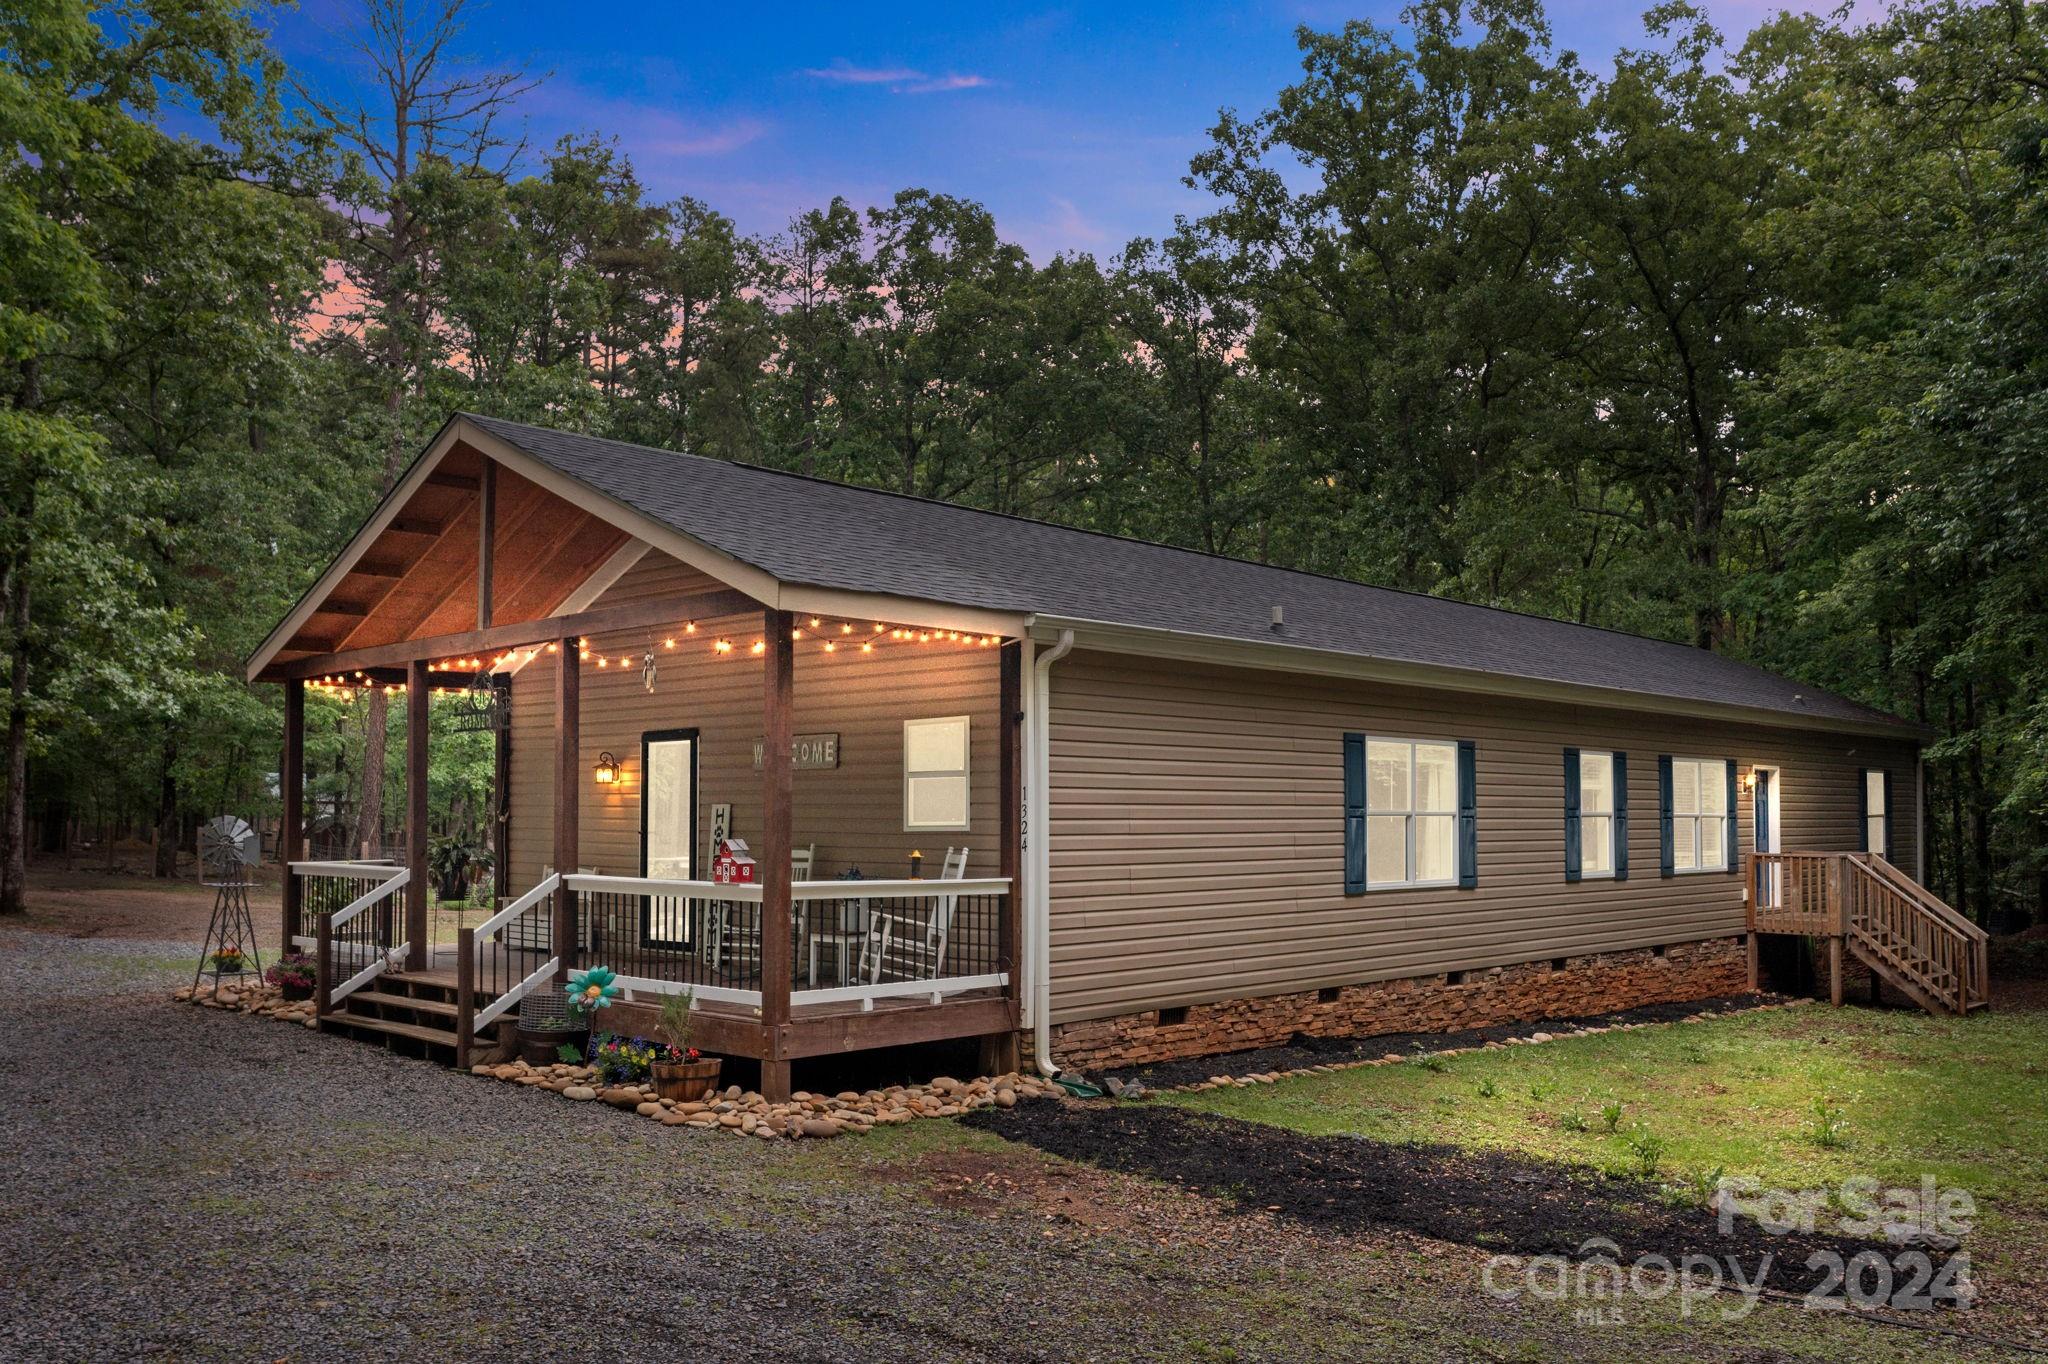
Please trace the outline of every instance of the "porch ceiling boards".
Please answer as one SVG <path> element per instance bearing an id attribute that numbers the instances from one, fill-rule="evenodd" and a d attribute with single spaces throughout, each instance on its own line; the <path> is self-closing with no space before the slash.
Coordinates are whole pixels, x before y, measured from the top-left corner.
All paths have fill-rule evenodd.
<path id="1" fill-rule="evenodd" d="M 426 478 L 274 657 L 279 666 L 305 658 L 461 633 L 478 624 L 483 455 L 459 443 Z M 501 465 L 495 471 L 491 621 L 506 625 L 547 619 L 631 537 L 623 530 Z"/>

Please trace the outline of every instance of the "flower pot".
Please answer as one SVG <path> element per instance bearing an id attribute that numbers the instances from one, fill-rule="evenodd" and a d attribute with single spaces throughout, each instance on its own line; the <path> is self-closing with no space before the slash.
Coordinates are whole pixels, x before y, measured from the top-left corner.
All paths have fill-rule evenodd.
<path id="1" fill-rule="evenodd" d="M 278 987 L 283 998 L 288 1001 L 304 1001 L 312 998 L 314 991 L 314 982 L 287 981 L 282 983 Z"/>
<path id="2" fill-rule="evenodd" d="M 702 1101 L 718 1088 L 721 1065 L 720 1059 L 711 1058 L 690 1062 L 657 1062 L 652 1065 L 652 1075 L 657 1094 L 661 1097 L 679 1102 Z"/>
<path id="3" fill-rule="evenodd" d="M 554 1029 L 531 1029 L 521 1024 L 516 1033 L 520 1058 L 535 1067 L 554 1064 L 560 1060 L 559 1047 L 570 1044 L 582 1052 L 588 1045 L 588 1026 L 574 1030 Z"/>

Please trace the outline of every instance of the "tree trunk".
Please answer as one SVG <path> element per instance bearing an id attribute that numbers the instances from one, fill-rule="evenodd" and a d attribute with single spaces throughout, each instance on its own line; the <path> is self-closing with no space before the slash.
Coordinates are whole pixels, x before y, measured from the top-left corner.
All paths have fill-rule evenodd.
<path id="1" fill-rule="evenodd" d="M 372 687 L 368 698 L 365 728 L 365 750 L 356 823 L 348 855 L 367 853 L 373 856 L 382 853 L 383 835 L 383 795 L 388 717 L 387 698 L 381 687 Z"/>
<path id="2" fill-rule="evenodd" d="M 161 770 L 156 824 L 157 836 L 153 876 L 162 879 L 175 879 L 177 872 L 177 855 L 181 844 L 175 771 L 176 748 L 175 741 L 167 739 L 161 747 Z"/>
<path id="3" fill-rule="evenodd" d="M 18 915 L 26 912 L 26 778 L 27 774 L 29 653 L 27 634 L 30 619 L 29 552 L 25 543 L 10 568 L 5 583 L 5 625 L 9 642 L 11 671 L 5 753 L 5 795 L 0 804 L 0 915 Z"/>

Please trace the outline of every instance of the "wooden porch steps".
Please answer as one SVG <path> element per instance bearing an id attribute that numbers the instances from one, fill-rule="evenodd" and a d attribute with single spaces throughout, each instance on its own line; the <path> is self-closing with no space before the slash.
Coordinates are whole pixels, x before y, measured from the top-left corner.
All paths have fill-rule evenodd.
<path id="1" fill-rule="evenodd" d="M 1987 934 L 1884 859 L 1867 853 L 1752 853 L 1747 872 L 1751 986 L 1757 983 L 1756 937 L 1768 933 L 1813 936 L 1828 943 L 1832 1003 L 1842 1003 L 1842 967 L 1845 954 L 1865 963 L 1875 979 L 1889 985 L 1929 1013 L 1964 1016 L 1989 1006 Z"/>
<path id="2" fill-rule="evenodd" d="M 455 1031 L 441 1029 L 358 1013 L 340 1012 L 325 1016 L 323 1027 L 367 1032 L 414 1041 L 433 1048 L 445 1048 L 452 1058 L 456 1040 Z"/>
<path id="3" fill-rule="evenodd" d="M 427 997 L 388 993 L 364 989 L 358 992 L 345 1002 L 391 1008 L 403 1008 L 414 1012 L 454 1018 L 459 1009 L 453 1000 L 432 999 Z"/>
<path id="4" fill-rule="evenodd" d="M 454 972 L 428 971 L 393 971 L 340 1000 L 338 1007 L 321 1018 L 321 1028 L 367 1040 L 382 1040 L 388 1048 L 400 1049 L 432 1059 L 453 1063 L 458 1053 L 457 1019 L 459 1012 Z"/>

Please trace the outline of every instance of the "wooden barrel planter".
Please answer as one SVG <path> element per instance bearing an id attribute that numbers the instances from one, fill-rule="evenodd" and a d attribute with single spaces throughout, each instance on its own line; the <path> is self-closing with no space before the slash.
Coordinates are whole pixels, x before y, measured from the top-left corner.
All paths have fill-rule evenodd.
<path id="1" fill-rule="evenodd" d="M 652 1079 L 659 1097 L 679 1102 L 703 1101 L 717 1090 L 722 1064 L 717 1057 L 690 1062 L 655 1062 L 652 1066 Z"/>

